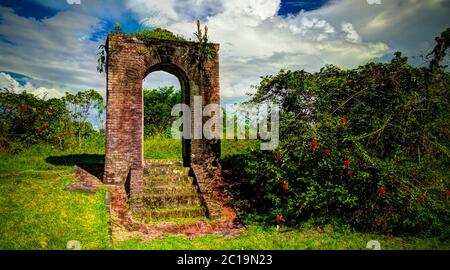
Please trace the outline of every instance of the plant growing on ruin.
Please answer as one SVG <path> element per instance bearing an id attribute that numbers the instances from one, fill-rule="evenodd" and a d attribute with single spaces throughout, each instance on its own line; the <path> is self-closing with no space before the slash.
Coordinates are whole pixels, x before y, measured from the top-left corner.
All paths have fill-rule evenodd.
<path id="1" fill-rule="evenodd" d="M 199 68 L 203 68 L 205 63 L 211 60 L 215 57 L 217 52 L 215 50 L 213 46 L 209 41 L 208 34 L 208 28 L 206 25 L 204 28 L 204 33 L 203 33 L 201 28 L 201 24 L 199 20 L 197 20 L 197 32 L 193 34 L 195 35 L 198 41 L 196 48 L 195 60 Z"/>
<path id="2" fill-rule="evenodd" d="M 170 40 L 179 41 L 183 41 L 187 40 L 182 36 L 177 34 L 175 34 L 170 31 L 166 29 L 161 28 L 157 28 L 153 30 L 147 29 L 142 30 L 133 34 L 135 37 L 141 40 L 155 39 Z"/>
<path id="3" fill-rule="evenodd" d="M 117 33 L 121 32 L 121 24 L 118 22 L 116 22 L 115 25 L 115 33 Z"/>

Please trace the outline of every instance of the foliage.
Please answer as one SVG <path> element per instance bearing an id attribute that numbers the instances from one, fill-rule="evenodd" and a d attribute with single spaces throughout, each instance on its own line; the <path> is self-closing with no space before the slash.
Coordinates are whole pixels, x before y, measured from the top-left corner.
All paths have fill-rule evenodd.
<path id="1" fill-rule="evenodd" d="M 267 76 L 263 78 L 252 101 L 259 102 L 270 100 L 279 102 L 282 110 L 280 129 L 280 147 L 273 153 L 255 151 L 247 166 L 247 172 L 252 179 L 253 192 L 258 193 L 259 213 L 276 223 L 275 216 L 282 216 L 280 223 L 294 224 L 312 217 L 322 223 L 336 219 L 362 230 L 392 233 L 425 233 L 450 237 L 450 214 L 449 203 L 450 178 L 448 174 L 450 151 L 450 75 L 442 66 L 417 68 L 411 67 L 399 52 L 390 63 L 370 63 L 353 70 L 343 70 L 334 66 L 327 66 L 317 73 L 310 73 L 303 71 L 281 71 L 275 76 Z"/>
<path id="2" fill-rule="evenodd" d="M 67 93 L 64 98 L 41 99 L 27 92 L 15 93 L 11 91 L 0 92 L 0 150 L 18 152 L 35 144 L 46 143 L 59 147 L 59 149 L 63 149 L 75 143 L 75 133 L 78 133 L 78 143 L 81 143 L 81 139 L 95 132 L 91 124 L 87 121 L 92 109 L 96 108 L 100 115 L 104 109 L 103 98 L 93 89 L 87 91 L 78 93 L 74 95 Z"/>
<path id="3" fill-rule="evenodd" d="M 146 89 L 144 91 L 144 131 L 146 135 L 152 135 L 158 133 L 166 133 L 170 134 L 171 124 L 175 117 L 171 116 L 171 111 L 174 105 L 181 103 L 181 92 L 172 86 L 167 86 L 152 90 Z"/>
<path id="4" fill-rule="evenodd" d="M 448 249 L 450 243 L 433 238 L 429 239 L 391 237 L 373 234 L 360 233 L 330 226 L 325 226 L 321 228 L 313 227 L 309 227 L 290 229 L 283 229 L 277 232 L 273 228 L 267 228 L 258 224 L 252 224 L 237 237 L 224 237 L 213 235 L 198 236 L 193 238 L 179 235 L 168 235 L 163 239 L 159 239 L 149 242 L 141 242 L 134 240 L 115 243 L 114 249 L 137 250 L 365 250 L 368 241 L 374 239 L 378 239 L 383 250 L 424 249 Z"/>
<path id="5" fill-rule="evenodd" d="M 115 33 L 119 33 L 121 30 L 121 25 L 118 21 L 117 23 L 116 21 L 114 29 Z"/>
<path id="6" fill-rule="evenodd" d="M 24 91 L 18 94 L 8 91 L 0 93 L 0 147 L 7 150 L 18 151 L 31 145 L 41 142 L 56 143 L 60 141 L 59 135 L 66 130 L 65 122 L 68 120 L 64 101 L 60 99 L 41 99 Z"/>
<path id="7" fill-rule="evenodd" d="M 213 46 L 214 45 L 209 42 L 208 33 L 208 28 L 206 25 L 204 29 L 204 35 L 201 28 L 200 20 L 197 20 L 197 32 L 193 34 L 195 35 L 198 41 L 196 45 L 196 53 L 195 57 L 197 65 L 199 68 L 203 68 L 205 63 L 211 60 L 215 57 L 217 53 L 214 48 Z"/>
<path id="8" fill-rule="evenodd" d="M 168 30 L 160 28 L 153 29 L 155 30 L 145 29 L 140 31 L 132 34 L 141 40 L 154 39 L 170 40 L 179 41 L 184 41 L 186 40 L 183 36 L 179 35 L 177 35 Z"/>
<path id="9" fill-rule="evenodd" d="M 152 134 L 151 136 L 147 136 L 144 141 L 144 159 L 161 159 L 178 160 L 182 160 L 182 144 L 180 139 L 169 138 L 166 134 Z"/>
<path id="10" fill-rule="evenodd" d="M 445 59 L 447 56 L 446 52 L 450 45 L 450 28 L 447 29 L 442 33 L 440 37 L 436 37 L 435 42 L 436 40 L 436 45 L 432 51 L 426 56 L 431 57 L 432 57 L 432 59 L 430 63 L 430 71 L 434 71 L 439 68 L 446 68 L 446 66 L 441 66 L 441 64 Z"/>
<path id="11" fill-rule="evenodd" d="M 78 143 L 81 144 L 82 137 L 87 135 L 92 132 L 92 125 L 88 122 L 88 118 L 92 113 L 94 109 L 97 113 L 97 118 L 100 119 L 104 111 L 105 107 L 102 96 L 98 92 L 93 89 L 88 90 L 79 92 L 74 95 L 70 93 L 66 93 L 66 96 L 63 98 L 66 105 L 67 106 L 71 121 L 74 125 L 76 131 L 78 135 Z"/>

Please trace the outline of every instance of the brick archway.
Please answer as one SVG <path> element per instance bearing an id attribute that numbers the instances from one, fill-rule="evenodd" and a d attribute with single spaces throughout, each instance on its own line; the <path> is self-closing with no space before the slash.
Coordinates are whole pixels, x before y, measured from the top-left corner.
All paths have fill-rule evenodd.
<path id="1" fill-rule="evenodd" d="M 190 90 L 189 79 L 185 72 L 182 69 L 175 65 L 170 63 L 159 63 L 149 68 L 144 77 L 145 79 L 150 73 L 158 71 L 163 71 L 168 73 L 174 76 L 178 79 L 180 85 L 181 97 L 181 103 L 191 106 L 190 100 L 192 99 L 190 95 Z M 191 139 L 182 139 L 182 153 L 183 165 L 186 167 L 190 167 L 191 163 Z"/>
<path id="2" fill-rule="evenodd" d="M 201 69 L 195 64 L 196 46 L 195 42 L 152 39 L 143 41 L 131 36 L 118 34 L 109 34 L 107 42 L 108 62 L 107 71 L 107 109 L 106 132 L 106 155 L 105 160 L 104 183 L 120 189 L 124 188 L 128 179 L 129 184 L 130 200 L 133 206 L 139 206 L 139 198 L 143 191 L 143 172 L 144 168 L 143 147 L 143 91 L 142 86 L 143 80 L 149 73 L 159 70 L 165 71 L 174 75 L 179 79 L 184 103 L 191 107 L 191 120 L 196 113 L 193 106 L 194 96 L 201 96 L 203 107 L 208 104 L 220 104 L 219 67 L 218 53 L 216 57 L 205 64 Z M 221 215 L 213 190 L 220 178 L 220 140 L 195 139 L 192 135 L 192 140 L 183 140 L 183 158 L 185 166 L 191 167 L 211 216 Z M 210 116 L 203 116 L 203 122 L 210 120 Z M 219 51 L 219 44 L 213 44 L 217 52 Z M 192 132 L 194 131 L 194 123 L 190 123 Z"/>

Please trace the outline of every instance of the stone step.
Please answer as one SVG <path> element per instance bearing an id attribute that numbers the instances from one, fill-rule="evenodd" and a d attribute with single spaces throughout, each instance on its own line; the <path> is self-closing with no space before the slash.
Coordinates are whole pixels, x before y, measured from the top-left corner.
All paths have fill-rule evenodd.
<path id="1" fill-rule="evenodd" d="M 173 220 L 188 220 L 193 221 L 206 218 L 206 210 L 202 204 L 202 198 L 198 191 L 197 187 L 194 183 L 194 178 L 189 176 L 189 172 L 190 168 L 184 167 L 181 161 L 145 161 L 144 178 L 144 190 L 143 201 L 145 206 L 144 211 L 139 217 L 146 222 L 153 223 L 164 223 Z"/>
<path id="2" fill-rule="evenodd" d="M 166 175 L 159 175 L 155 176 L 144 176 L 144 185 L 145 187 L 149 187 L 161 185 L 193 185 L 193 177 L 187 176 Z"/>
<path id="3" fill-rule="evenodd" d="M 201 221 L 205 222 L 209 222 L 209 219 L 205 217 L 186 217 L 172 218 L 170 217 L 165 219 L 151 218 L 139 216 L 137 218 L 141 220 L 147 224 L 155 226 L 158 226 L 166 224 L 187 225 L 195 224 Z"/>
<path id="4" fill-rule="evenodd" d="M 186 185 L 174 184 L 170 184 L 166 183 L 162 184 L 161 183 L 157 183 L 154 185 L 147 185 L 144 189 L 144 194 L 148 195 L 155 194 L 162 194 L 170 196 L 170 195 L 183 194 L 198 194 L 198 190 L 196 186 L 195 186 L 190 183 Z"/>
<path id="5" fill-rule="evenodd" d="M 155 219 L 159 219 L 180 218 L 196 218 L 205 217 L 206 212 L 203 206 L 187 206 L 186 207 L 168 208 L 146 208 L 144 214 L 146 218 Z"/>
<path id="6" fill-rule="evenodd" d="M 183 166 L 183 162 L 178 160 L 145 160 L 144 165 L 146 167 L 150 167 L 167 166 L 165 167 L 172 166 Z"/>
<path id="7" fill-rule="evenodd" d="M 190 168 L 189 167 L 177 166 L 150 166 L 144 168 L 144 175 L 150 176 L 163 175 L 169 175 L 188 176 Z"/>
<path id="8" fill-rule="evenodd" d="M 185 206 L 197 206 L 201 204 L 201 198 L 198 194 L 194 194 L 178 194 L 172 195 L 160 194 L 144 195 L 143 200 L 146 206 L 150 207 L 167 208 L 173 208 Z"/>

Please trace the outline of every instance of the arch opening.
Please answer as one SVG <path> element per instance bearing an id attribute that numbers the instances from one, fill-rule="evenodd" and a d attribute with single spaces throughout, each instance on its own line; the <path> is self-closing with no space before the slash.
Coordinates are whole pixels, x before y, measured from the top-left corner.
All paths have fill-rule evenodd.
<path id="1" fill-rule="evenodd" d="M 172 122 L 183 115 L 172 116 L 171 111 L 174 105 L 182 103 L 190 106 L 190 93 L 188 77 L 180 68 L 172 64 L 162 63 L 150 67 L 145 74 L 142 86 L 143 93 L 144 119 L 144 159 L 177 159 L 182 160 L 184 167 L 190 167 L 191 163 L 190 159 L 191 147 L 190 139 L 183 139 L 172 138 L 171 133 Z M 165 149 L 157 149 L 161 151 L 156 156 L 152 150 L 155 146 L 155 141 L 164 140 Z M 158 125 L 158 131 L 150 126 L 152 123 Z"/>
<path id="2" fill-rule="evenodd" d="M 179 81 L 182 99 L 182 103 L 189 105 L 191 120 L 196 120 L 192 117 L 200 112 L 195 110 L 203 110 L 205 104 L 220 104 L 220 81 L 218 52 L 214 58 L 206 62 L 202 68 L 195 68 L 193 64 L 197 58 L 197 46 L 195 42 L 152 39 L 143 41 L 131 36 L 120 34 L 109 34 L 107 42 L 107 109 L 106 132 L 106 146 L 104 175 L 104 183 L 110 186 L 114 197 L 124 201 L 122 193 L 128 190 L 131 209 L 139 211 L 144 207 L 143 197 L 145 193 L 144 171 L 150 167 L 145 167 L 144 158 L 144 126 L 143 81 L 146 76 L 155 71 L 165 71 L 175 76 Z M 189 172 L 194 176 L 202 193 L 206 205 L 211 216 L 219 216 L 221 212 L 218 206 L 222 197 L 217 197 L 213 190 L 220 187 L 221 172 L 219 164 L 220 158 L 220 140 L 210 140 L 203 138 L 182 139 L 182 149 L 183 165 L 190 168 Z M 194 96 L 200 96 L 202 101 L 202 108 L 194 108 Z M 189 121 L 189 132 L 194 129 L 196 121 Z M 207 116 L 203 116 L 200 124 L 212 119 Z M 213 44 L 215 50 L 219 52 L 219 44 Z"/>

